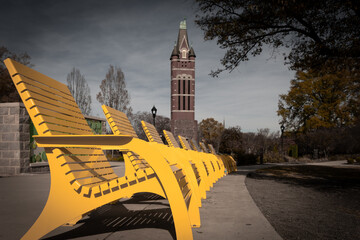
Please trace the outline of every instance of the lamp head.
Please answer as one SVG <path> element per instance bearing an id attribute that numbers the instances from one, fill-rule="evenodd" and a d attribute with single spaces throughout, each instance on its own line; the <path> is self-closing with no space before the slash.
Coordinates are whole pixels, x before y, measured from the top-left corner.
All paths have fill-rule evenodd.
<path id="1" fill-rule="evenodd" d="M 151 112 L 153 116 L 154 119 L 156 116 L 157 110 L 155 106 L 153 106 L 151 110 Z"/>

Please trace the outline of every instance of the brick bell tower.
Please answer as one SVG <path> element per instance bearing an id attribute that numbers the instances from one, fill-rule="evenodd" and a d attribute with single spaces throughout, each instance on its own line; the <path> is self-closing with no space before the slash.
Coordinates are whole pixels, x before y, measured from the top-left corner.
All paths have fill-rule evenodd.
<path id="1" fill-rule="evenodd" d="M 195 60 L 196 56 L 194 50 L 189 44 L 186 26 L 186 19 L 180 22 L 178 37 L 170 58 L 171 64 L 171 130 L 175 137 L 176 136 L 181 135 L 189 139 L 195 139 L 197 142 L 197 122 L 195 119 Z"/>

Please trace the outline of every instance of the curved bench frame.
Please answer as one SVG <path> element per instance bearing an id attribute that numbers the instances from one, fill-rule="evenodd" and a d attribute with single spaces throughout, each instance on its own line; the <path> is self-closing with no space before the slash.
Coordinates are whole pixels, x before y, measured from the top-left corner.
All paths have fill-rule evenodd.
<path id="1" fill-rule="evenodd" d="M 51 181 L 50 191 L 47 202 L 42 212 L 31 228 L 27 232 L 22 239 L 38 239 L 60 226 L 67 223 L 75 223 L 85 214 L 97 208 L 138 192 L 152 192 L 167 198 L 172 212 L 177 239 L 193 239 L 191 227 L 186 205 L 176 179 L 172 171 L 161 152 L 146 142 L 129 135 L 93 135 L 83 116 L 77 106 L 67 86 L 17 62 L 6 58 L 5 64 L 25 106 L 34 124 L 39 135 L 34 137 L 39 147 L 44 147 L 49 161 Z M 103 154 L 91 154 L 96 151 L 115 149 L 122 151 L 133 151 L 146 159 L 156 177 L 152 176 L 151 171 L 143 173 L 144 181 L 131 181 L 126 177 L 117 177 L 108 162 L 103 159 Z"/>

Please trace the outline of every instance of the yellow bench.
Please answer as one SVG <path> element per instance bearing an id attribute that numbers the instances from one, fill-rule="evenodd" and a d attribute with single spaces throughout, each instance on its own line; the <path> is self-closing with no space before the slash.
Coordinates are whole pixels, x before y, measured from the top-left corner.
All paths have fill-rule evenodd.
<path id="1" fill-rule="evenodd" d="M 221 159 L 227 171 L 227 173 L 229 173 L 233 172 L 237 170 L 236 163 L 236 162 L 232 157 L 232 156 L 226 154 L 222 154 L 218 155 L 215 150 L 213 146 L 210 144 L 208 144 L 208 148 L 210 149 L 211 153 L 212 153 L 218 157 L 220 159 Z"/>
<path id="2" fill-rule="evenodd" d="M 201 142 L 199 143 L 202 154 L 203 156 L 204 154 L 204 158 L 208 158 L 209 159 L 211 164 L 210 169 L 211 171 L 212 169 L 214 173 L 214 177 L 215 181 L 216 181 L 224 175 L 224 168 L 222 164 L 221 162 L 220 164 L 218 157 L 210 153 L 209 152 L 205 145 L 205 143 Z"/>
<path id="3" fill-rule="evenodd" d="M 198 194 L 199 189 L 192 185 L 195 178 L 191 172 L 189 172 L 190 165 L 177 160 L 178 156 L 174 154 L 175 153 L 166 149 L 164 150 L 162 145 L 154 144 L 155 140 L 162 143 L 160 136 L 153 134 L 154 139 L 153 142 L 148 143 L 155 149 L 159 149 L 167 161 L 168 166 L 173 170 L 175 176 L 178 181 L 179 186 L 182 191 L 188 210 L 190 220 L 192 227 L 200 227 L 200 219 L 199 208 L 201 204 Z M 122 134 L 131 134 L 134 138 L 138 138 L 138 137 L 133 128 L 125 113 L 119 111 L 110 107 L 103 105 L 102 107 L 107 120 L 112 130 L 115 135 Z M 126 166 L 134 163 L 140 161 L 143 167 L 146 168 L 143 163 L 145 160 L 143 159 L 139 160 L 137 156 L 132 152 L 126 152 L 125 158 L 125 162 Z"/>
<path id="4" fill-rule="evenodd" d="M 189 214 L 191 221 L 195 227 L 200 227 L 201 223 L 200 222 L 200 218 L 199 207 L 201 207 L 201 195 L 200 190 L 197 183 L 196 176 L 190 163 L 187 159 L 184 153 L 177 151 L 172 148 L 170 148 L 164 144 L 162 140 L 155 127 L 151 124 L 145 121 L 141 121 L 143 129 L 150 143 L 151 143 L 159 149 L 167 160 L 169 165 L 173 168 L 176 166 L 176 168 L 182 169 L 188 178 L 187 186 L 192 190 L 193 196 L 190 200 L 189 207 Z"/>
<path id="5" fill-rule="evenodd" d="M 149 143 L 136 138 L 131 135 L 93 135 L 91 130 L 78 107 L 67 86 L 40 73 L 10 59 L 5 59 L 5 64 L 39 135 L 34 137 L 39 147 L 44 147 L 49 161 L 51 180 L 50 190 L 47 202 L 41 214 L 32 226 L 23 237 L 23 239 L 38 239 L 51 231 L 64 224 L 77 222 L 85 214 L 101 206 L 131 195 L 138 192 L 152 192 L 167 198 L 172 212 L 177 239 L 193 239 L 190 221 L 187 211 L 187 207 L 181 190 L 178 186 L 178 181 L 161 152 L 155 150 Z M 128 172 L 127 176 L 117 177 L 103 153 L 103 150 L 114 149 L 133 152 L 145 159 L 149 167 L 144 171 L 135 171 L 133 175 Z"/>
<path id="6" fill-rule="evenodd" d="M 166 130 L 163 130 L 164 135 L 166 140 L 168 144 L 168 146 L 173 147 L 175 151 L 181 151 L 183 155 L 184 154 L 191 165 L 193 169 L 200 192 L 201 196 L 202 199 L 206 199 L 206 190 L 210 190 L 210 186 L 208 182 L 209 181 L 205 168 L 204 164 L 200 159 L 200 158 L 199 154 L 192 154 L 194 153 L 185 149 L 180 149 L 180 147 L 178 143 L 172 133 Z"/>

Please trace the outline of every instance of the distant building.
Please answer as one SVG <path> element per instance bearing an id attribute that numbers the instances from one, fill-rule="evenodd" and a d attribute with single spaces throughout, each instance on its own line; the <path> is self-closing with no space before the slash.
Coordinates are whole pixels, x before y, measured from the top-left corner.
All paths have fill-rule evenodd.
<path id="1" fill-rule="evenodd" d="M 196 56 L 193 48 L 190 46 L 187 33 L 186 20 L 180 22 L 180 26 L 177 41 L 175 45 L 170 58 L 171 64 L 171 131 L 176 136 L 181 135 L 189 139 L 195 139 L 197 142 L 197 122 L 195 119 L 195 60 Z"/>

